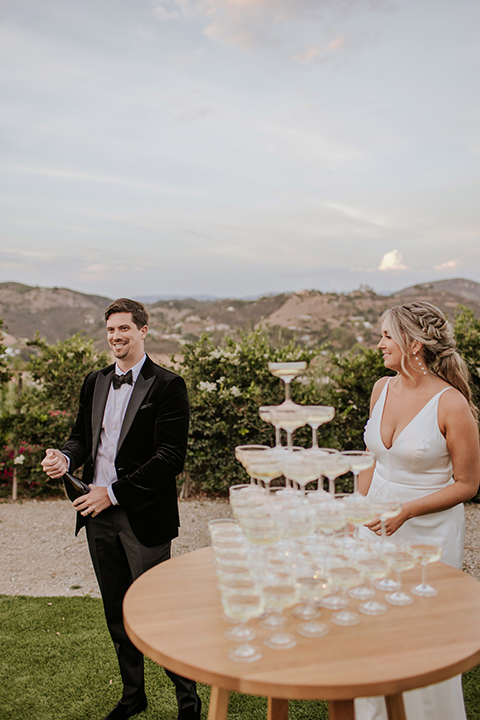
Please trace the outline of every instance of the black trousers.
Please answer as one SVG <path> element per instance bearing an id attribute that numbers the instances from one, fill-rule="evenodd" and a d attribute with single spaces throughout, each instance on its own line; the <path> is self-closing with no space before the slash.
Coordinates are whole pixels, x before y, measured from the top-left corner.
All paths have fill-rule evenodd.
<path id="1" fill-rule="evenodd" d="M 138 702 L 145 696 L 144 677 L 144 656 L 129 639 L 124 627 L 122 610 L 123 598 L 128 588 L 137 577 L 150 568 L 170 558 L 171 541 L 158 546 L 148 547 L 141 544 L 133 533 L 125 511 L 118 506 L 112 506 L 94 518 L 89 517 L 86 527 L 89 549 L 102 597 L 107 623 L 116 651 L 123 683 L 122 701 L 129 706 Z M 175 685 L 178 709 L 197 708 L 199 703 L 195 682 L 164 669 Z"/>

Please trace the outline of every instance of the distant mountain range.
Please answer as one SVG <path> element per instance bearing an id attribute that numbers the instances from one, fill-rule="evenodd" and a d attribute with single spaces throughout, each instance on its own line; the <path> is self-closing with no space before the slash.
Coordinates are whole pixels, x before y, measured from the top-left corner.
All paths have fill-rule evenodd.
<path id="1" fill-rule="evenodd" d="M 456 309 L 461 303 L 472 310 L 480 318 L 480 284 L 466 279 L 447 279 L 412 286 L 388 296 L 377 294 L 369 288 L 339 294 L 314 290 L 265 296 L 255 299 L 208 299 L 193 298 L 143 299 L 150 313 L 149 334 L 147 340 L 147 351 L 158 356 L 181 352 L 183 343 L 197 339 L 203 331 L 208 333 L 215 342 L 220 342 L 225 334 L 236 335 L 241 331 L 248 332 L 261 325 L 267 328 L 273 338 L 286 340 L 294 338 L 308 346 L 317 346 L 327 340 L 339 349 L 348 349 L 358 342 L 370 347 L 377 343 L 379 332 L 379 318 L 385 309 L 408 298 L 425 299 L 439 306 L 453 321 Z M 32 339 L 37 333 L 52 343 L 66 338 L 78 332 L 83 332 L 94 339 L 99 348 L 106 349 L 103 312 L 112 299 L 106 297 L 81 293 L 64 288 L 33 287 L 13 282 L 0 283 L 0 317 L 4 322 L 4 342 L 11 348 L 10 352 L 21 351 L 27 339 Z"/>

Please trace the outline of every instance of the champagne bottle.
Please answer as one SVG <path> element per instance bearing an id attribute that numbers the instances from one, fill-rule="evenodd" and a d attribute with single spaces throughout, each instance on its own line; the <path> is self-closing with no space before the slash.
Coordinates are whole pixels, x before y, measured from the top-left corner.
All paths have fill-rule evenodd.
<path id="1" fill-rule="evenodd" d="M 83 481 L 67 471 L 62 477 L 67 495 L 72 502 L 77 498 L 90 492 L 90 487 Z"/>

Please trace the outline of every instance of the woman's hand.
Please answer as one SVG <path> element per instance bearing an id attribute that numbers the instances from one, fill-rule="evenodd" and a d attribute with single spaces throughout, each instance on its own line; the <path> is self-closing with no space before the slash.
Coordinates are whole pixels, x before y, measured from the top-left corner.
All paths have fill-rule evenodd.
<path id="1" fill-rule="evenodd" d="M 400 513 L 394 517 L 388 518 L 385 522 L 386 535 L 389 536 L 393 535 L 404 523 L 409 517 L 404 505 L 403 504 Z M 381 522 L 379 517 L 364 525 L 366 527 L 379 536 L 381 535 Z"/>

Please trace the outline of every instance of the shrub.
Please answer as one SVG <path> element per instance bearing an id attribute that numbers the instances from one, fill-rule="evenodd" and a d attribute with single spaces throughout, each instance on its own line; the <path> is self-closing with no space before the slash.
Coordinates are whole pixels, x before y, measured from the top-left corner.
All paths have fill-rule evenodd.
<path id="1" fill-rule="evenodd" d="M 263 331 L 256 331 L 244 336 L 238 341 L 226 336 L 221 347 L 215 346 L 207 336 L 203 335 L 197 342 L 186 345 L 184 357 L 178 368 L 188 385 L 191 408 L 191 418 L 186 473 L 198 489 L 217 492 L 225 491 L 231 484 L 246 481 L 245 472 L 235 459 L 234 448 L 241 444 L 274 444 L 274 429 L 260 419 L 258 412 L 260 405 L 276 405 L 284 400 L 283 383 L 270 374 L 268 367 L 268 361 L 305 360 L 308 364 L 313 357 L 313 352 L 297 346 L 292 342 L 281 348 L 274 348 L 269 344 L 268 335 Z M 298 390 L 295 383 L 293 394 Z"/>
<path id="2" fill-rule="evenodd" d="M 4 402 L 0 416 L 0 436 L 4 450 L 0 454 L 0 497 L 11 493 L 14 467 L 16 470 L 19 495 L 38 496 L 49 496 L 62 493 L 61 483 L 50 479 L 43 471 L 40 464 L 46 448 L 61 446 L 68 435 L 75 419 L 81 385 L 86 374 L 95 368 L 103 366 L 109 361 L 105 353 L 97 353 L 91 340 L 79 334 L 51 346 L 38 337 L 28 345 L 35 349 L 26 371 L 18 374 L 16 380 L 11 381 L 10 392 L 3 391 Z M 22 454 L 24 460 L 15 462 Z"/>

